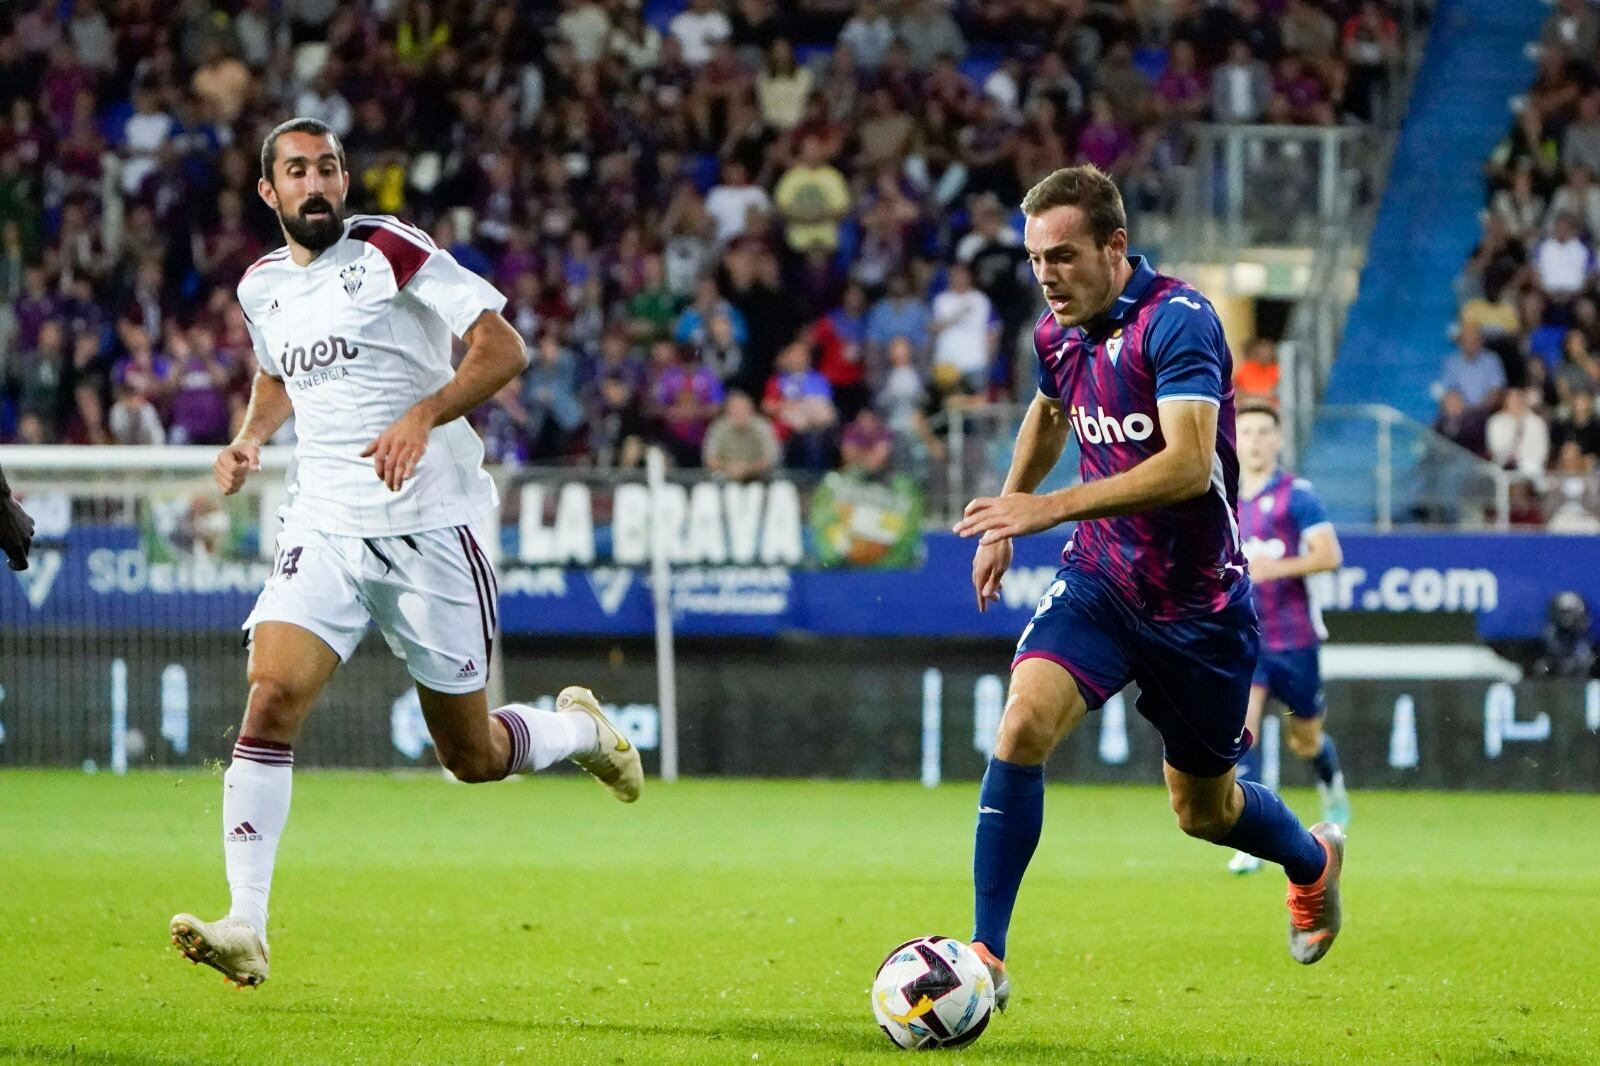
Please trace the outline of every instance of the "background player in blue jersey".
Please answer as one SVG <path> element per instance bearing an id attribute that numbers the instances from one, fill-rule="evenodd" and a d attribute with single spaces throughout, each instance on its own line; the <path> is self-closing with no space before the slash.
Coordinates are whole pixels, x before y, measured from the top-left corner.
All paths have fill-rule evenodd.
<path id="1" fill-rule="evenodd" d="M 1236 782 L 1233 768 L 1251 744 L 1244 720 L 1259 638 L 1236 520 L 1237 487 L 1231 359 L 1216 312 L 1198 291 L 1129 255 L 1125 211 L 1115 184 L 1092 165 L 1056 170 L 1023 198 L 1025 249 L 1049 307 L 1034 329 L 1039 391 L 1024 418 L 1002 496 L 972 500 L 955 529 L 964 536 L 980 536 L 972 576 L 980 611 L 996 598 L 1012 556 L 1011 538 L 1078 521 L 1058 574 L 1019 641 L 1008 698 L 981 790 L 975 845 L 975 948 L 991 968 L 1002 1008 L 1009 998 L 1006 937 L 1021 880 L 1042 833 L 1044 761 L 1081 719 L 1132 680 L 1139 684 L 1138 710 L 1161 732 L 1170 802 L 1184 833 L 1281 864 L 1289 877 L 1289 952 L 1304 964 L 1321 959 L 1339 931 L 1343 834 L 1328 822 L 1307 831 L 1275 794 L 1256 781 Z M 1080 441 L 1080 486 L 1033 495 L 1074 432 Z"/>
<path id="2" fill-rule="evenodd" d="M 1313 763 L 1324 820 L 1348 827 L 1349 803 L 1334 741 L 1323 731 L 1324 703 L 1318 652 L 1327 632 L 1304 578 L 1311 574 L 1337 569 L 1343 558 L 1335 530 L 1309 482 L 1279 468 L 1282 439 L 1278 411 L 1267 405 L 1253 404 L 1241 407 L 1237 417 L 1240 488 L 1239 519 L 1261 631 L 1261 648 L 1251 689 L 1246 719 L 1249 733 L 1258 740 L 1235 767 L 1239 779 L 1261 780 L 1260 720 L 1269 697 L 1288 711 L 1288 748 L 1296 755 Z M 1229 863 L 1230 871 L 1251 873 L 1261 865 L 1256 857 L 1240 850 Z"/>

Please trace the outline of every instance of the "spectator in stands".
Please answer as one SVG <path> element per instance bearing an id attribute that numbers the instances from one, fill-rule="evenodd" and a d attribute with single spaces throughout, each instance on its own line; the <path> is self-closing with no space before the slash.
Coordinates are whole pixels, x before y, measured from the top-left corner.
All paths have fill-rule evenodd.
<path id="1" fill-rule="evenodd" d="M 1339 47 L 1340 28 L 1333 18 L 1311 0 L 1288 0 L 1281 23 L 1281 41 L 1286 52 L 1302 56 L 1321 68 L 1333 59 Z"/>
<path id="2" fill-rule="evenodd" d="M 1540 43 L 1545 49 L 1558 54 L 1569 60 L 1592 61 L 1600 38 L 1600 23 L 1591 7 L 1583 0 L 1557 0 L 1555 7 L 1547 17 L 1541 34 Z"/>
<path id="3" fill-rule="evenodd" d="M 889 469 L 893 447 L 893 433 L 874 409 L 865 406 L 845 428 L 841 440 L 842 470 L 873 480 L 881 476 Z"/>
<path id="4" fill-rule="evenodd" d="M 12 369 L 18 400 L 19 416 L 33 421 L 38 428 L 30 434 L 36 443 L 53 443 L 62 440 L 67 403 L 67 375 L 64 331 L 61 322 L 52 318 L 40 323 L 35 345 L 18 359 Z"/>
<path id="5" fill-rule="evenodd" d="M 1576 118 L 1567 126 L 1561 144 L 1561 160 L 1570 166 L 1577 165 L 1587 167 L 1591 173 L 1600 173 L 1600 89 L 1591 89 L 1579 99 Z"/>
<path id="6" fill-rule="evenodd" d="M 171 401 L 169 423 L 169 442 L 176 444 L 220 445 L 229 439 L 229 412 L 226 398 L 234 371 L 216 349 L 214 332 L 206 326 L 196 325 L 185 333 L 175 331 L 170 353 L 173 359 L 174 388 Z"/>
<path id="7" fill-rule="evenodd" d="M 1541 480 L 1550 455 L 1550 439 L 1547 425 L 1538 415 L 1529 410 L 1526 393 L 1520 389 L 1512 389 L 1505 392 L 1501 409 L 1489 417 L 1485 429 L 1489 459 L 1500 467 L 1520 474 L 1537 482 Z"/>
<path id="8" fill-rule="evenodd" d="M 771 200 L 765 189 L 752 182 L 747 168 L 740 159 L 731 159 L 724 162 L 721 169 L 722 182 L 711 189 L 705 201 L 705 209 L 715 221 L 717 244 L 722 245 L 753 228 L 759 230 L 772 208 Z"/>
<path id="9" fill-rule="evenodd" d="M 857 282 L 846 287 L 841 304 L 813 323 L 807 331 L 807 340 L 818 354 L 817 368 L 829 382 L 836 405 L 845 419 L 852 418 L 869 400 L 866 376 L 867 303 L 865 289 Z"/>
<path id="10" fill-rule="evenodd" d="M 1487 457 L 1487 446 L 1485 436 L 1485 415 L 1481 409 L 1469 407 L 1459 389 L 1450 388 L 1444 392 L 1440 402 L 1439 413 L 1433 427 L 1435 432 L 1481 457 Z"/>
<path id="11" fill-rule="evenodd" d="M 1367 121 L 1375 120 L 1388 88 L 1388 72 L 1398 58 L 1399 40 L 1398 27 L 1378 0 L 1362 0 L 1358 11 L 1347 20 L 1342 31 L 1343 51 L 1348 70 L 1345 106 L 1349 112 Z"/>
<path id="12" fill-rule="evenodd" d="M 748 342 L 749 331 L 743 316 L 729 301 L 722 297 L 714 278 L 704 277 L 696 283 L 694 301 L 679 315 L 674 330 L 674 340 L 681 345 L 699 345 L 708 338 L 713 320 L 720 316 L 729 319 L 734 343 L 742 345 Z"/>
<path id="13" fill-rule="evenodd" d="M 940 57 L 948 57 L 959 60 L 966 55 L 967 44 L 947 5 L 934 0 L 908 0 L 895 24 L 896 39 L 905 47 L 912 65 L 919 70 L 929 70 Z"/>
<path id="14" fill-rule="evenodd" d="M 1278 389 L 1281 372 L 1276 344 L 1268 338 L 1256 337 L 1246 345 L 1243 356 L 1235 366 L 1233 382 L 1240 399 L 1255 399 L 1274 404 L 1278 403 Z"/>
<path id="15" fill-rule="evenodd" d="M 858 66 L 869 75 L 876 72 L 882 63 L 894 39 L 895 31 L 879 0 L 863 0 L 845 24 L 838 38 L 839 44 L 849 47 Z"/>
<path id="16" fill-rule="evenodd" d="M 891 338 L 904 337 L 911 347 L 915 358 L 920 359 L 926 355 L 931 334 L 931 317 L 927 304 L 916 296 L 913 281 L 909 274 L 899 273 L 890 278 L 887 294 L 874 305 L 867 318 L 867 335 L 869 367 L 881 366 Z"/>
<path id="17" fill-rule="evenodd" d="M 546 326 L 531 354 L 530 364 L 522 376 L 521 403 L 526 414 L 523 427 L 529 441 L 529 458 L 535 461 L 554 458 L 567 454 L 572 436 L 585 421 L 579 397 L 579 369 L 577 356 L 562 344 L 558 327 Z"/>
<path id="18" fill-rule="evenodd" d="M 1486 411 L 1498 408 L 1507 383 L 1504 367 L 1499 358 L 1485 348 L 1479 326 L 1469 321 L 1462 321 L 1458 327 L 1456 351 L 1445 360 L 1438 386 L 1442 391 L 1457 391 L 1468 408 Z"/>
<path id="19" fill-rule="evenodd" d="M 797 340 L 786 346 L 779 355 L 775 372 L 768 383 L 762 403 L 763 410 L 774 422 L 785 441 L 787 465 L 813 470 L 826 469 L 829 464 L 833 430 L 838 420 L 831 389 L 826 379 L 811 366 L 809 348 L 804 341 Z"/>
<path id="20" fill-rule="evenodd" d="M 757 79 L 756 92 L 762 116 L 769 126 L 779 131 L 790 131 L 799 123 L 805 102 L 812 92 L 814 82 L 810 67 L 797 66 L 791 42 L 780 38 L 772 43 L 767 55 L 765 66 Z"/>
<path id="21" fill-rule="evenodd" d="M 648 429 L 644 414 L 644 399 L 648 386 L 647 373 L 642 360 L 629 348 L 627 334 L 619 327 L 610 327 L 603 336 L 600 345 L 601 358 L 596 373 L 597 385 L 591 411 L 591 446 L 596 464 L 601 467 L 632 468 L 638 466 L 643 457 Z"/>
<path id="22" fill-rule="evenodd" d="M 684 61 L 693 67 L 698 67 L 711 59 L 713 43 L 732 37 L 732 24 L 714 0 L 690 0 L 689 7 L 672 18 L 669 24 L 669 33 L 681 46 Z"/>
<path id="23" fill-rule="evenodd" d="M 1550 434 L 1551 446 L 1558 451 L 1569 443 L 1573 445 L 1584 455 L 1600 458 L 1600 419 L 1595 416 L 1595 394 L 1586 390 L 1580 390 L 1573 393 L 1565 406 L 1565 411 L 1552 425 Z"/>
<path id="24" fill-rule="evenodd" d="M 134 378 L 123 381 L 116 386 L 117 399 L 110 409 L 108 420 L 112 442 L 121 445 L 155 445 L 163 443 L 165 434 L 152 397 L 149 392 L 147 379 Z"/>
<path id="25" fill-rule="evenodd" d="M 705 366 L 725 384 L 739 382 L 745 378 L 747 360 L 744 346 L 738 339 L 734 318 L 724 310 L 714 313 L 707 330 L 689 345 L 696 361 Z"/>
<path id="26" fill-rule="evenodd" d="M 669 341 L 658 341 L 652 348 L 653 394 L 653 410 L 658 429 L 656 437 L 679 466 L 694 467 L 700 464 L 706 433 L 724 398 L 723 385 L 707 366 L 683 361 L 679 347 Z"/>
<path id="27" fill-rule="evenodd" d="M 711 423 L 705 438 L 703 461 L 707 469 L 732 481 L 742 482 L 767 478 L 775 471 L 782 456 L 781 446 L 771 421 L 757 411 L 751 398 L 743 391 L 732 391 L 728 396 L 724 413 Z"/>
<path id="28" fill-rule="evenodd" d="M 1558 394 L 1566 403 L 1579 392 L 1593 392 L 1600 388 L 1600 362 L 1591 352 L 1587 338 L 1581 330 L 1574 329 L 1564 332 L 1561 350 L 1561 362 L 1555 372 L 1555 383 Z"/>
<path id="29" fill-rule="evenodd" d="M 1271 93 L 1271 79 L 1268 67 L 1252 54 L 1246 41 L 1235 39 L 1229 47 L 1228 61 L 1215 69 L 1211 76 L 1211 110 L 1213 119 L 1220 123 L 1251 123 L 1259 121 L 1266 112 Z"/>
<path id="30" fill-rule="evenodd" d="M 1594 273 L 1594 255 L 1588 243 L 1581 237 L 1577 220 L 1570 214 L 1563 214 L 1556 217 L 1551 234 L 1537 244 L 1534 254 L 1534 265 L 1541 288 L 1552 301 L 1563 304 L 1569 302 L 1582 290 Z"/>
<path id="31" fill-rule="evenodd" d="M 1577 220 L 1579 230 L 1592 238 L 1600 233 L 1600 187 L 1595 184 L 1591 170 L 1582 164 L 1569 164 L 1566 169 L 1566 182 L 1553 194 L 1546 212 L 1545 229 L 1553 231 L 1555 223 L 1564 213 Z"/>
<path id="32" fill-rule="evenodd" d="M 1546 530 L 1559 533 L 1600 533 L 1600 482 L 1594 477 L 1595 457 L 1581 451 L 1576 442 L 1569 440 L 1560 446 L 1550 478 L 1545 503 L 1547 513 Z"/>
<path id="33" fill-rule="evenodd" d="M 802 141 L 799 161 L 787 170 L 776 186 L 774 198 L 786 224 L 786 238 L 790 249 L 802 253 L 815 248 L 830 252 L 838 248 L 839 224 L 850 208 L 852 199 L 849 187 L 842 174 L 828 161 L 826 140 L 813 134 Z"/>
<path id="34" fill-rule="evenodd" d="M 975 392 L 987 388 L 990 361 L 994 354 L 997 336 L 993 321 L 993 308 L 989 298 L 973 286 L 971 272 L 967 266 L 957 263 L 950 268 L 948 288 L 932 300 L 930 330 L 934 338 L 933 365 L 952 368 Z"/>

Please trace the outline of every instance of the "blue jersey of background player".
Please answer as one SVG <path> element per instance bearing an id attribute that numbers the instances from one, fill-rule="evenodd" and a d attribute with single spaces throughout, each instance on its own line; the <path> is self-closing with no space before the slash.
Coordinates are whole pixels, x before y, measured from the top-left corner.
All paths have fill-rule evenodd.
<path id="1" fill-rule="evenodd" d="M 1323 730 L 1324 703 L 1319 661 L 1320 644 L 1327 634 L 1305 579 L 1307 575 L 1337 569 L 1343 559 L 1336 533 L 1310 483 L 1278 467 L 1282 443 L 1278 413 L 1269 406 L 1256 404 L 1242 408 L 1237 417 L 1237 440 L 1241 467 L 1240 530 L 1250 565 L 1254 601 L 1261 627 L 1261 648 L 1250 694 L 1246 724 L 1252 736 L 1259 737 L 1262 712 L 1269 697 L 1288 710 L 1288 746 L 1294 754 L 1313 763 L 1325 819 L 1346 827 L 1349 817 L 1348 800 L 1334 742 Z M 1237 767 L 1238 777 L 1260 780 L 1261 756 L 1259 746 L 1253 746 Z M 1239 851 L 1228 864 L 1235 873 L 1249 873 L 1260 866 L 1255 857 Z"/>
<path id="2" fill-rule="evenodd" d="M 1216 312 L 1199 292 L 1127 253 L 1126 215 L 1115 184 L 1092 165 L 1057 170 L 1023 198 L 1025 249 L 1049 307 L 1034 333 L 1040 387 L 1023 421 L 1002 495 L 971 501 L 955 531 L 980 538 L 972 576 L 980 610 L 995 598 L 1012 556 L 1011 537 L 1078 522 L 1061 568 L 1019 641 L 1008 698 L 982 787 L 975 844 L 975 949 L 991 968 L 1002 1007 L 1009 997 L 1005 942 L 1020 882 L 1041 834 L 1045 758 L 1083 716 L 1133 680 L 1140 686 L 1138 709 L 1161 732 L 1170 802 L 1185 833 L 1282 864 L 1288 874 L 1291 956 L 1306 964 L 1322 958 L 1338 932 L 1343 836 L 1337 826 L 1322 823 L 1308 832 L 1274 793 L 1255 781 L 1235 782 L 1234 765 L 1251 745 L 1244 720 L 1259 640 L 1237 524 L 1231 359 Z M 1083 484 L 1044 495 L 1033 493 L 1060 457 L 1069 433 L 1079 437 Z"/>

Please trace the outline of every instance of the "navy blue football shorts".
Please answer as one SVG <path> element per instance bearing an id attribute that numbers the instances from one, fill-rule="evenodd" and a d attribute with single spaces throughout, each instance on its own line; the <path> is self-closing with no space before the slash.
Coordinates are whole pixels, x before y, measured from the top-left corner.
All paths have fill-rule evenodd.
<path id="1" fill-rule="evenodd" d="M 1241 758 L 1253 742 L 1245 727 L 1246 709 L 1259 646 L 1259 630 L 1247 583 L 1224 608 L 1210 615 L 1175 621 L 1153 621 L 1142 617 L 1108 585 L 1092 575 L 1063 567 L 1039 604 L 1035 616 L 1022 633 L 1012 666 L 1031 658 L 1045 658 L 1062 666 L 1073 676 L 1090 710 L 1096 710 L 1131 681 L 1139 684 L 1138 712 L 1154 725 L 1163 739 L 1165 761 L 1181 772 L 1200 777 L 1221 776 Z"/>
<path id="2" fill-rule="evenodd" d="M 1260 652 L 1252 685 L 1266 689 L 1270 697 L 1282 703 L 1294 717 L 1308 719 L 1320 718 L 1326 710 L 1320 672 L 1319 649 L 1314 647 Z"/>

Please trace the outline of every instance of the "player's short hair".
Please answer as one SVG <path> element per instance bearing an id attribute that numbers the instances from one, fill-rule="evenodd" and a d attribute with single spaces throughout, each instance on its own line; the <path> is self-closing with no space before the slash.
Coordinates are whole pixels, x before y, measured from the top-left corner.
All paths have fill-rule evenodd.
<path id="1" fill-rule="evenodd" d="M 1025 195 L 1020 206 L 1027 216 L 1038 216 L 1055 207 L 1064 206 L 1078 207 L 1084 214 L 1097 245 L 1105 246 L 1117 230 L 1127 228 L 1126 212 L 1120 193 L 1112 179 L 1092 163 L 1057 169 L 1034 185 Z"/>
<path id="2" fill-rule="evenodd" d="M 1263 415 L 1271 419 L 1275 426 L 1281 427 L 1281 416 L 1277 407 L 1270 403 L 1258 400 L 1251 400 L 1240 404 L 1237 409 L 1236 418 L 1251 414 Z"/>
<path id="3" fill-rule="evenodd" d="M 337 134 L 327 123 L 313 117 L 297 117 L 279 124 L 270 131 L 263 142 L 261 150 L 261 171 L 263 179 L 272 185 L 276 144 L 280 136 L 289 133 L 304 133 L 316 136 L 326 136 L 332 140 L 341 170 L 346 169 L 346 160 L 344 148 Z"/>

